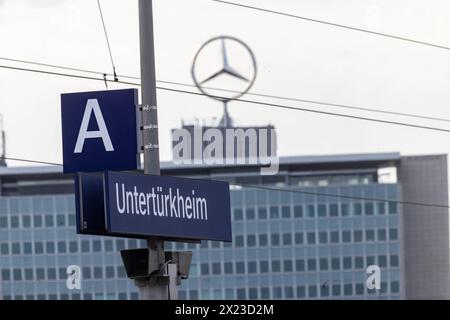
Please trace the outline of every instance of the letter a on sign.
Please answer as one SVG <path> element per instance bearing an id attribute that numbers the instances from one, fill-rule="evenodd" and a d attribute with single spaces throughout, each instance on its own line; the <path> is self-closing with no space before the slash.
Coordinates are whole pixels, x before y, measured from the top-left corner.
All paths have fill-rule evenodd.
<path id="1" fill-rule="evenodd" d="M 86 139 L 101 138 L 105 147 L 105 150 L 109 152 L 114 150 L 103 116 L 97 99 L 89 99 L 87 102 L 81 125 L 80 129 L 76 143 L 74 153 L 82 153 L 84 143 Z M 89 121 L 91 117 L 92 111 L 93 111 L 99 130 L 95 131 L 88 131 Z"/>
<path id="2" fill-rule="evenodd" d="M 138 129 L 138 120 L 137 115 L 138 89 L 123 89 L 117 90 L 71 93 L 61 94 L 61 103 L 62 142 L 63 150 L 63 173 L 114 171 L 126 171 L 137 170 L 139 161 L 138 154 L 141 148 L 138 144 L 138 137 L 141 133 Z"/>

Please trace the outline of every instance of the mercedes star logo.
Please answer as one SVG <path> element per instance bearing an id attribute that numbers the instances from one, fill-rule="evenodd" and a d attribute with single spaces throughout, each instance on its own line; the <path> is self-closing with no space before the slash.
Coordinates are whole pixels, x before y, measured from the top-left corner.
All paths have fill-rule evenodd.
<path id="1" fill-rule="evenodd" d="M 207 96 L 225 103 L 238 98 L 247 93 L 254 83 L 257 74 L 256 59 L 251 49 L 243 41 L 231 36 L 219 36 L 211 39 L 202 45 L 195 55 L 191 71 L 192 77 L 195 84 L 200 91 Z M 216 46 L 217 52 L 220 53 L 220 59 L 217 59 L 216 72 L 211 73 L 211 64 L 207 65 L 207 72 L 204 63 L 213 61 L 213 56 L 209 54 L 209 59 L 204 58 L 205 54 L 212 53 L 208 48 Z M 217 84 L 220 78 L 221 85 L 213 87 L 213 83 Z M 232 61 L 229 57 L 230 51 L 234 55 Z M 220 89 L 220 92 L 214 91 L 214 89 Z"/>

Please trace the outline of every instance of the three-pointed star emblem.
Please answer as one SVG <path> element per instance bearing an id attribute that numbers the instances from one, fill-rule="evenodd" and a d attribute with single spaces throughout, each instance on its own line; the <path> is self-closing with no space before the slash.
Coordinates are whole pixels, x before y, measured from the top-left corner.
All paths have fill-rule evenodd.
<path id="1" fill-rule="evenodd" d="M 206 83 L 224 74 L 231 76 L 244 81 L 248 82 L 251 81 L 229 65 L 228 59 L 227 52 L 225 44 L 225 40 L 223 37 L 221 40 L 221 45 L 222 61 L 223 65 L 222 69 L 221 69 L 205 79 L 199 83 L 201 85 Z"/>

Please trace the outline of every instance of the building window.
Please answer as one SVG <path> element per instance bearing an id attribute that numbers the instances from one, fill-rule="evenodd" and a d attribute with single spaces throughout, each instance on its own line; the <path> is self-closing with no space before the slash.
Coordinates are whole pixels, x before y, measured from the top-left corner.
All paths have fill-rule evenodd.
<path id="1" fill-rule="evenodd" d="M 295 205 L 294 208 L 294 217 L 297 218 L 302 218 L 303 216 L 303 207 L 300 205 Z"/>
<path id="2" fill-rule="evenodd" d="M 303 245 L 304 242 L 303 237 L 303 233 L 298 232 L 296 233 L 295 234 L 295 244 L 299 245 Z"/>
<path id="3" fill-rule="evenodd" d="M 64 214 L 58 214 L 56 217 L 56 221 L 57 227 L 65 227 L 66 225 L 66 221 L 65 221 L 66 219 Z"/>
<path id="4" fill-rule="evenodd" d="M 260 289 L 260 295 L 261 299 L 269 299 L 270 297 L 270 289 L 268 287 L 264 287 Z"/>
<path id="5" fill-rule="evenodd" d="M 333 243 L 339 243 L 339 231 L 331 231 L 330 234 L 330 242 Z"/>
<path id="6" fill-rule="evenodd" d="M 386 230 L 384 229 L 378 229 L 377 232 L 378 241 L 386 241 Z"/>
<path id="7" fill-rule="evenodd" d="M 350 243 L 351 241 L 351 232 L 349 231 L 343 231 L 342 234 L 342 241 L 345 243 Z"/>
<path id="8" fill-rule="evenodd" d="M 269 271 L 269 262 L 267 261 L 261 261 L 259 262 L 260 268 L 260 272 L 263 273 L 268 273 Z"/>
<path id="9" fill-rule="evenodd" d="M 45 218 L 45 226 L 48 227 L 53 227 L 54 225 L 54 220 L 52 215 L 46 215 Z"/>
<path id="10" fill-rule="evenodd" d="M 90 250 L 90 244 L 88 240 L 82 240 L 81 243 L 81 250 L 83 253 L 91 251 Z"/>
<path id="11" fill-rule="evenodd" d="M 124 266 L 118 266 L 117 269 L 117 276 L 120 278 L 126 278 L 127 276 L 126 271 Z M 197 273 L 195 272 L 193 272 L 193 275 L 197 275 Z"/>
<path id="12" fill-rule="evenodd" d="M 389 202 L 388 207 L 389 214 L 396 214 L 397 212 L 397 203 L 395 202 Z"/>
<path id="13" fill-rule="evenodd" d="M 386 209 L 385 202 L 378 202 L 377 205 L 377 214 L 382 215 L 384 215 L 386 213 Z"/>
<path id="14" fill-rule="evenodd" d="M 282 297 L 282 288 L 280 287 L 273 287 L 273 298 L 276 299 L 281 299 Z"/>
<path id="15" fill-rule="evenodd" d="M 352 269 L 352 258 L 350 257 L 344 257 L 343 260 L 343 266 L 344 270 L 351 269 Z"/>
<path id="16" fill-rule="evenodd" d="M 363 240 L 363 232 L 360 230 L 355 230 L 354 233 L 354 242 L 362 242 Z"/>
<path id="17" fill-rule="evenodd" d="M 21 269 L 13 269 L 13 280 L 17 281 L 21 281 L 22 279 L 22 273 Z"/>
<path id="18" fill-rule="evenodd" d="M 0 228 L 4 229 L 8 229 L 8 220 L 6 216 L 1 216 L 0 219 Z"/>
<path id="19" fill-rule="evenodd" d="M 317 267 L 316 260 L 314 259 L 308 259 L 307 262 L 307 267 L 308 271 L 316 271 Z"/>
<path id="20" fill-rule="evenodd" d="M 373 256 L 370 256 L 366 257 L 366 265 L 369 266 L 374 265 L 375 263 L 375 257 Z"/>
<path id="21" fill-rule="evenodd" d="M 34 245 L 35 253 L 38 254 L 43 254 L 44 252 L 44 244 L 41 242 L 35 242 Z"/>
<path id="22" fill-rule="evenodd" d="M 398 267 L 399 265 L 399 257 L 396 255 L 391 255 L 390 258 L 390 266 L 393 267 Z"/>
<path id="23" fill-rule="evenodd" d="M 316 239 L 315 234 L 314 232 L 308 232 L 307 235 L 307 244 L 314 244 L 316 243 Z"/>
<path id="24" fill-rule="evenodd" d="M 287 299 L 292 299 L 294 295 L 294 288 L 290 286 L 284 288 L 284 294 L 285 294 L 284 298 Z"/>
<path id="25" fill-rule="evenodd" d="M 13 255 L 17 255 L 21 254 L 20 245 L 20 243 L 12 243 L 11 247 L 11 251 Z"/>
<path id="26" fill-rule="evenodd" d="M 329 287 L 326 283 L 326 285 L 322 285 L 320 288 L 320 293 L 321 297 L 328 297 L 330 295 L 329 291 Z"/>
<path id="27" fill-rule="evenodd" d="M 393 228 L 392 228 L 390 229 L 389 230 L 389 239 L 390 241 L 397 240 L 398 240 L 398 236 L 397 229 Z"/>
<path id="28" fill-rule="evenodd" d="M 200 266 L 202 276 L 203 275 L 209 275 L 209 264 L 207 263 L 202 263 Z"/>
<path id="29" fill-rule="evenodd" d="M 257 273 L 257 263 L 254 261 L 249 261 L 247 265 L 248 269 L 248 273 L 252 273 L 251 274 Z"/>
<path id="30" fill-rule="evenodd" d="M 244 239 L 243 235 L 236 235 L 235 238 L 235 242 L 234 240 L 235 247 L 243 247 L 244 245 Z"/>
<path id="31" fill-rule="evenodd" d="M 280 244 L 280 235 L 278 234 L 271 234 L 271 245 L 274 246 L 279 246 Z"/>
<path id="32" fill-rule="evenodd" d="M 236 273 L 239 274 L 244 274 L 245 272 L 245 266 L 244 262 L 236 262 Z"/>
<path id="33" fill-rule="evenodd" d="M 102 267 L 94 267 L 93 269 L 93 273 L 94 279 L 99 279 L 103 278 L 103 271 Z"/>
<path id="34" fill-rule="evenodd" d="M 360 203 L 353 203 L 353 215 L 356 216 L 361 216 L 362 214 L 362 204 Z"/>
<path id="35" fill-rule="evenodd" d="M 350 214 L 350 205 L 347 203 L 342 203 L 341 206 L 341 216 L 349 216 Z"/>
<path id="36" fill-rule="evenodd" d="M 293 270 L 293 264 L 292 260 L 285 260 L 283 263 L 284 269 L 283 267 L 285 273 L 286 272 L 292 272 Z"/>
<path id="37" fill-rule="evenodd" d="M 387 256 L 383 255 L 379 256 L 378 257 L 378 266 L 381 267 L 387 267 Z"/>
<path id="38" fill-rule="evenodd" d="M 42 216 L 38 215 L 34 215 L 33 218 L 33 223 L 35 228 L 43 227 L 42 226 Z"/>
<path id="39" fill-rule="evenodd" d="M 255 288 L 250 288 L 249 291 L 249 299 L 258 299 L 258 290 Z"/>
<path id="40" fill-rule="evenodd" d="M 349 296 L 353 295 L 353 288 L 352 284 L 344 284 L 344 294 L 345 296 Z"/>
<path id="41" fill-rule="evenodd" d="M 358 295 L 364 295 L 364 285 L 359 283 L 360 284 L 356 284 L 355 287 L 355 294 Z"/>
<path id="42" fill-rule="evenodd" d="M 116 239 L 116 250 L 124 250 L 125 248 L 125 241 L 122 239 Z M 89 244 L 88 243 L 88 248 L 89 248 Z M 86 252 L 90 250 L 88 249 L 88 250 Z"/>
<path id="43" fill-rule="evenodd" d="M 331 258 L 331 266 L 332 270 L 340 270 L 340 258 Z"/>
<path id="44" fill-rule="evenodd" d="M 69 252 L 72 253 L 76 253 L 78 250 L 78 243 L 75 241 L 70 241 L 69 244 Z"/>
<path id="45" fill-rule="evenodd" d="M 45 280 L 45 269 L 41 268 L 37 268 L 36 271 L 36 280 Z"/>
<path id="46" fill-rule="evenodd" d="M 265 220 L 263 219 L 267 219 L 267 208 L 265 207 L 262 207 L 258 208 L 258 219 Z"/>
<path id="47" fill-rule="evenodd" d="M 310 204 L 310 205 L 307 206 L 307 214 L 308 218 L 314 218 L 315 216 L 315 205 Z"/>
<path id="48" fill-rule="evenodd" d="M 17 216 L 11 216 L 11 228 L 15 229 L 19 228 L 19 217 Z"/>
<path id="49" fill-rule="evenodd" d="M 111 240 L 105 240 L 104 244 L 105 246 L 105 251 L 109 252 L 113 251 L 113 241 Z"/>
<path id="50" fill-rule="evenodd" d="M 9 255 L 9 247 L 8 243 L 1 243 L 0 246 L 0 254 L 3 255 Z"/>
<path id="51" fill-rule="evenodd" d="M 319 243 L 322 244 L 326 244 L 328 241 L 328 233 L 324 231 L 320 231 L 322 232 L 319 232 Z"/>
<path id="52" fill-rule="evenodd" d="M 225 262 L 224 267 L 225 274 L 233 274 L 233 263 L 231 262 Z"/>
<path id="53" fill-rule="evenodd" d="M 328 260 L 327 258 L 321 258 L 319 261 L 319 265 L 320 271 L 327 271 L 329 269 Z"/>
<path id="54" fill-rule="evenodd" d="M 58 270 L 59 279 L 61 280 L 66 279 L 67 279 L 67 277 L 66 268 L 62 267 L 61 266 Z M 84 273 L 84 271 L 82 271 L 82 279 L 85 278 Z"/>
<path id="55" fill-rule="evenodd" d="M 56 275 L 56 269 L 54 268 L 50 268 L 48 269 L 47 270 L 47 279 L 50 280 L 56 280 L 57 276 Z"/>
<path id="56" fill-rule="evenodd" d="M 279 210 L 278 206 L 271 206 L 270 209 L 270 217 L 271 219 L 275 219 L 279 218 Z"/>
<path id="57" fill-rule="evenodd" d="M 330 204 L 329 210 L 331 211 L 329 213 L 330 217 L 337 217 L 339 214 L 339 208 L 338 204 Z"/>
<path id="58" fill-rule="evenodd" d="M 107 266 L 105 269 L 106 278 L 114 278 L 115 276 L 114 271 L 114 267 L 112 266 Z"/>
<path id="59" fill-rule="evenodd" d="M 246 211 L 246 219 L 249 220 L 255 220 L 255 209 L 253 208 L 247 208 Z"/>
<path id="60" fill-rule="evenodd" d="M 68 217 L 68 222 L 69 226 L 75 226 L 76 222 L 75 219 L 75 215 L 73 214 L 69 214 Z"/>
<path id="61" fill-rule="evenodd" d="M 1 275 L 2 277 L 0 278 L 4 281 L 10 281 L 11 279 L 10 270 L 8 269 L 2 269 Z"/>
<path id="62" fill-rule="evenodd" d="M 362 257 L 355 257 L 355 269 L 364 269 L 364 258 Z"/>
<path id="63" fill-rule="evenodd" d="M 22 216 L 22 224 L 23 228 L 30 228 L 31 226 L 31 217 L 29 215 L 26 215 Z"/>
<path id="64" fill-rule="evenodd" d="M 365 215 L 373 215 L 374 213 L 374 207 L 372 202 L 367 202 L 364 204 L 365 208 Z"/>
<path id="65" fill-rule="evenodd" d="M 305 270 L 305 263 L 303 259 L 297 259 L 296 262 L 296 271 L 300 271 L 301 272 Z"/>
<path id="66" fill-rule="evenodd" d="M 94 240 L 92 243 L 93 251 L 96 252 L 100 252 L 101 250 L 101 241 L 99 240 Z M 131 247 L 133 247 L 133 243 L 131 240 L 129 243 L 130 248 Z"/>
<path id="67" fill-rule="evenodd" d="M 398 281 L 394 281 L 392 282 L 391 283 L 391 293 L 399 293 L 400 291 L 400 286 Z"/>
<path id="68" fill-rule="evenodd" d="M 259 246 L 267 246 L 268 244 L 268 238 L 267 234 L 259 234 Z"/>
<path id="69" fill-rule="evenodd" d="M 217 275 L 221 274 L 221 264 L 216 262 L 217 263 L 212 263 L 212 274 Z"/>
<path id="70" fill-rule="evenodd" d="M 243 220 L 243 212 L 241 208 L 235 208 L 234 211 L 234 219 L 235 221 L 239 221 Z"/>
<path id="71" fill-rule="evenodd" d="M 306 291 L 304 286 L 297 286 L 297 298 L 305 298 L 306 294 Z"/>
<path id="72" fill-rule="evenodd" d="M 256 235 L 247 235 L 247 246 L 250 247 L 255 247 L 256 245 Z M 219 242 L 215 242 L 219 244 L 221 243 Z"/>
<path id="73" fill-rule="evenodd" d="M 58 245 L 58 253 L 66 253 L 67 249 L 67 247 L 66 242 L 62 241 L 59 241 L 57 247 Z"/>
<path id="74" fill-rule="evenodd" d="M 292 245 L 292 234 L 290 233 L 284 233 L 283 236 L 283 245 Z"/>
<path id="75" fill-rule="evenodd" d="M 375 231 L 371 229 L 368 230 L 367 229 L 365 233 L 366 237 L 366 242 L 373 241 L 375 241 Z"/>
<path id="76" fill-rule="evenodd" d="M 27 242 L 23 243 L 23 250 L 24 254 L 31 254 L 32 252 L 32 243 L 30 242 Z"/>
<path id="77" fill-rule="evenodd" d="M 327 215 L 327 208 L 325 204 L 319 204 L 318 207 L 318 217 L 326 217 Z"/>
<path id="78" fill-rule="evenodd" d="M 290 206 L 282 206 L 282 218 L 288 219 L 291 218 L 291 210 Z"/>
<path id="79" fill-rule="evenodd" d="M 54 242 L 46 242 L 46 253 L 49 254 L 54 254 L 55 252 L 55 246 Z"/>
<path id="80" fill-rule="evenodd" d="M 33 280 L 33 270 L 31 269 L 25 269 L 24 272 L 24 276 L 25 280 L 26 280 L 30 281 Z"/>
<path id="81" fill-rule="evenodd" d="M 281 270 L 281 264 L 279 260 L 272 260 L 272 272 L 280 272 Z"/>
<path id="82" fill-rule="evenodd" d="M 337 284 L 333 284 L 335 285 L 332 285 L 332 295 L 335 296 L 341 296 L 341 285 Z"/>
<path id="83" fill-rule="evenodd" d="M 308 294 L 310 298 L 316 298 L 317 296 L 317 286 L 313 285 L 310 285 L 308 288 Z"/>

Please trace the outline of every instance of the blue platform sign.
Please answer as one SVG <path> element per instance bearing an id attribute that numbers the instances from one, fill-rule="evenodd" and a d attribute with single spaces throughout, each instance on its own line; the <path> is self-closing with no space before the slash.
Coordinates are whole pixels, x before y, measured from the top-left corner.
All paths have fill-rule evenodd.
<path id="1" fill-rule="evenodd" d="M 225 182 L 147 175 L 136 173 L 106 172 L 104 178 L 105 207 L 106 215 L 106 227 L 108 235 L 125 235 L 145 238 L 153 236 L 178 239 L 232 241 L 229 184 Z"/>
<path id="2" fill-rule="evenodd" d="M 136 106 L 138 102 L 138 89 L 118 90 L 61 94 L 61 108 L 63 147 L 63 173 L 106 171 L 104 170 L 136 170 L 138 166 L 138 152 Z"/>

